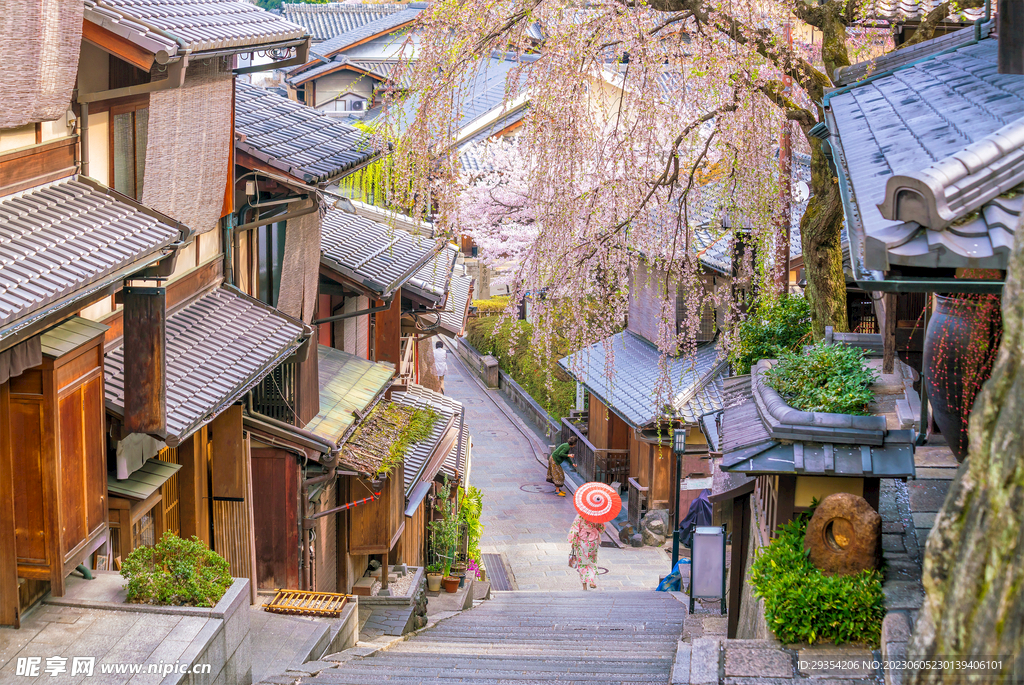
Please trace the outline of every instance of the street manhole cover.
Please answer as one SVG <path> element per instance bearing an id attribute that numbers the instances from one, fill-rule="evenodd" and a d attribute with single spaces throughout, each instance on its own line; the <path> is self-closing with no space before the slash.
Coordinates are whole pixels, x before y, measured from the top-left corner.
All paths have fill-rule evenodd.
<path id="1" fill-rule="evenodd" d="M 461 403 L 465 405 L 478 405 L 483 403 L 482 399 L 474 398 L 461 399 Z"/>
<path id="2" fill-rule="evenodd" d="M 482 434 L 487 435 L 495 437 L 504 437 L 509 435 L 509 433 L 505 431 L 499 430 L 484 430 L 479 432 Z"/>
<path id="3" fill-rule="evenodd" d="M 609 573 L 609 569 L 602 567 L 598 567 L 597 571 L 597 575 L 603 575 Z"/>
<path id="4" fill-rule="evenodd" d="M 532 493 L 545 493 L 549 494 L 555 492 L 555 486 L 547 483 L 530 483 L 520 486 L 520 489 L 525 492 Z"/>

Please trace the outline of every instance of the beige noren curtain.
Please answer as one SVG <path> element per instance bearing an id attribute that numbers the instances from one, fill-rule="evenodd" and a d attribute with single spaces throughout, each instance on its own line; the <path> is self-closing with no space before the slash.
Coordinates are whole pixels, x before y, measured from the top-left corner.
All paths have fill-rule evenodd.
<path id="1" fill-rule="evenodd" d="M 312 321 L 315 312 L 318 287 L 320 255 L 321 221 L 319 211 L 287 221 L 284 255 L 277 309 L 308 324 Z"/>
<path id="2" fill-rule="evenodd" d="M 151 94 L 146 159 L 146 173 L 142 202 L 189 226 L 199 235 L 217 228 L 224 202 L 232 140 L 231 117 L 233 80 L 230 71 L 221 72 L 219 58 L 188 64 L 184 86 Z"/>
<path id="3" fill-rule="evenodd" d="M 77 73 L 81 41 L 84 2 L 80 0 L 2 0 L 0 7 L 0 129 L 17 127 L 32 123 L 55 120 L 63 116 L 69 107 Z"/>

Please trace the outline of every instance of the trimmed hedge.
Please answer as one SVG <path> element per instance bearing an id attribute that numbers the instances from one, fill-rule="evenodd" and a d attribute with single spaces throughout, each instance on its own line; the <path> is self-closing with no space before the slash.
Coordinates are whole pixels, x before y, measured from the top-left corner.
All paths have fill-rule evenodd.
<path id="1" fill-rule="evenodd" d="M 154 547 L 142 546 L 132 551 L 122 565 L 121 574 L 127 581 L 126 588 L 126 602 L 159 605 L 214 607 L 233 582 L 228 562 L 195 536 L 190 539 L 183 539 L 168 530 Z"/>
<path id="2" fill-rule="evenodd" d="M 784 644 L 826 642 L 838 644 L 859 643 L 877 646 L 880 640 L 881 624 L 885 614 L 881 573 L 871 570 L 848 576 L 828 576 L 811 564 L 803 544 L 810 513 L 804 513 L 792 521 L 779 527 L 776 538 L 760 552 L 752 565 L 749 578 L 757 596 L 764 599 L 766 621 L 776 637 Z"/>
<path id="3" fill-rule="evenodd" d="M 506 319 L 496 328 L 499 319 L 495 317 L 484 317 L 470 321 L 467 332 L 468 342 L 481 353 L 492 355 L 498 359 L 500 368 L 514 380 L 550 414 L 556 417 L 569 416 L 569 410 L 575 406 L 576 383 L 557 365 L 557 360 L 571 353 L 568 342 L 560 338 L 553 342 L 550 360 L 540 359 L 532 342 L 533 328 L 529 322 Z M 549 392 L 548 383 L 549 375 L 553 386 Z"/>

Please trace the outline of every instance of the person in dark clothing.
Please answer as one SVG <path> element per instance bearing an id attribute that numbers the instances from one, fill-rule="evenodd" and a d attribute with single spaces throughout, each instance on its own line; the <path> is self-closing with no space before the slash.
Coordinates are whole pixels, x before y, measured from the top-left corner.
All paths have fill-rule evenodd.
<path id="1" fill-rule="evenodd" d="M 564 486 L 564 471 L 562 465 L 567 459 L 575 468 L 574 456 L 571 451 L 577 443 L 577 438 L 574 436 L 570 436 L 567 442 L 560 445 L 554 449 L 549 457 L 548 468 L 547 481 L 553 483 L 556 487 L 556 496 L 565 497 Z"/>

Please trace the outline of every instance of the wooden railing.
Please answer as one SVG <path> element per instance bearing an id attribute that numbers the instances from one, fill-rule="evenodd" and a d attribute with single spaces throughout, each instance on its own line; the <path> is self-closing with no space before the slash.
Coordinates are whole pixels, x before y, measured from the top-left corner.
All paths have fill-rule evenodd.
<path id="1" fill-rule="evenodd" d="M 629 451 L 622 449 L 606 449 L 596 448 L 587 438 L 580 428 L 569 419 L 563 417 L 560 436 L 560 442 L 567 442 L 569 437 L 574 435 L 578 440 L 573 452 L 575 456 L 576 469 L 586 482 L 597 481 L 610 484 L 613 482 L 624 483 L 628 476 L 629 462 Z"/>
<path id="2" fill-rule="evenodd" d="M 416 381 L 416 366 L 415 362 L 416 342 L 415 336 L 409 336 L 403 339 L 403 344 L 402 354 L 399 371 L 399 384 L 407 384 Z"/>
<path id="3" fill-rule="evenodd" d="M 641 520 L 647 510 L 647 497 L 649 488 L 642 486 L 633 478 L 628 478 L 628 522 L 635 530 L 639 530 Z"/>

